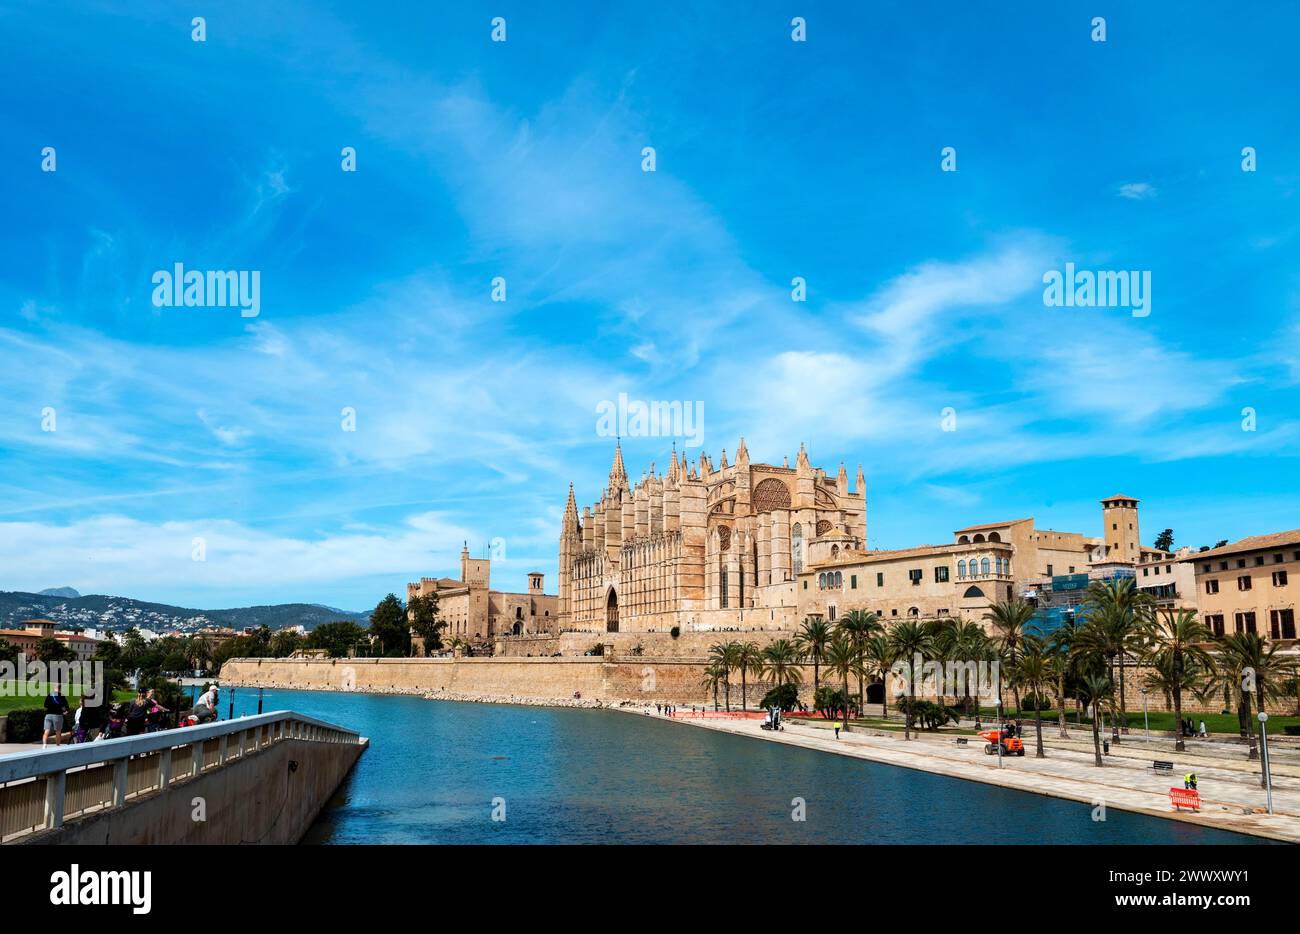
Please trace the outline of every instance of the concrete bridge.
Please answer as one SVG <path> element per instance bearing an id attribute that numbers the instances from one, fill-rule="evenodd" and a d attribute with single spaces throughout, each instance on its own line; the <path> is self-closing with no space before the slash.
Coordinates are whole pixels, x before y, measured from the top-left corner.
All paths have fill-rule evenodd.
<path id="1" fill-rule="evenodd" d="M 285 710 L 227 721 L 70 746 L 54 747 L 0 756 L 0 843 L 177 844 L 297 843 L 366 748 L 369 740 L 345 728 Z"/>

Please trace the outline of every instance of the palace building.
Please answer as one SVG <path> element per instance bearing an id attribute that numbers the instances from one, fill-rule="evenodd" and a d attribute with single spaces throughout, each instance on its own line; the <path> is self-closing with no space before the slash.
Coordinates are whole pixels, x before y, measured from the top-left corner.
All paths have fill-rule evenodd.
<path id="1" fill-rule="evenodd" d="M 444 643 L 459 639 L 472 645 L 485 646 L 505 635 L 549 634 L 555 632 L 557 597 L 544 593 L 542 572 L 528 573 L 528 593 L 516 593 L 493 590 L 490 586 L 491 559 L 472 559 L 465 542 L 460 561 L 460 578 L 426 578 L 407 584 L 407 604 L 414 595 L 438 597 L 438 618 L 446 625 L 441 634 Z M 413 637 L 415 655 L 426 655 L 421 637 Z"/>
<path id="2" fill-rule="evenodd" d="M 560 536 L 558 613 L 560 630 L 603 633 L 693 631 L 731 628 L 790 630 L 798 621 L 796 581 L 812 548 L 824 547 L 828 554 L 867 546 L 865 481 L 860 466 L 852 488 L 842 463 L 835 479 L 811 465 L 802 444 L 794 466 L 751 463 L 743 438 L 730 465 L 725 450 L 716 466 L 706 454 L 693 464 L 673 450 L 667 474 L 657 475 L 653 464 L 635 485 L 629 485 L 621 450 L 617 444 L 608 481 L 598 501 L 578 512 L 571 485 Z"/>

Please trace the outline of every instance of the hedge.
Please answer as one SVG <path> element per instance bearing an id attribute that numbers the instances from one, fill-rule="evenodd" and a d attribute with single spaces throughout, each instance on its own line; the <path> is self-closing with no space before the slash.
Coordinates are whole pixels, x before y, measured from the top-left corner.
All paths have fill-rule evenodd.
<path id="1" fill-rule="evenodd" d="M 43 730 L 45 714 L 43 708 L 34 708 L 30 709 L 16 709 L 8 712 L 8 743 L 28 743 L 40 740 Z"/>

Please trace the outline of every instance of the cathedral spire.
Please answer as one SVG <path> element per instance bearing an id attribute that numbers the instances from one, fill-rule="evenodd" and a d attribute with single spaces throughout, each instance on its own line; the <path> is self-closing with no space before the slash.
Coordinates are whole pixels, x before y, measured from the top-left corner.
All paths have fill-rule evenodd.
<path id="1" fill-rule="evenodd" d="M 865 497 L 865 480 L 862 465 L 859 463 L 855 481 L 855 493 L 860 497 Z"/>
<path id="2" fill-rule="evenodd" d="M 621 441 L 616 440 L 616 449 L 608 480 L 608 489 L 611 494 L 628 488 L 627 476 L 621 452 Z"/>
<path id="3" fill-rule="evenodd" d="M 736 461 L 737 465 L 747 465 L 749 461 L 749 454 L 742 435 L 736 454 Z"/>
<path id="4" fill-rule="evenodd" d="M 675 442 L 674 440 L 672 448 L 672 455 L 668 475 L 669 479 L 674 480 L 678 479 L 678 461 Z"/>
<path id="5" fill-rule="evenodd" d="M 723 448 L 721 454 L 720 466 L 719 470 L 724 470 L 728 468 L 728 463 L 726 455 L 725 448 Z"/>
<path id="6" fill-rule="evenodd" d="M 568 497 L 565 509 L 563 523 L 563 527 L 565 531 L 576 530 L 578 526 L 578 515 L 575 498 L 573 483 L 569 485 Z"/>

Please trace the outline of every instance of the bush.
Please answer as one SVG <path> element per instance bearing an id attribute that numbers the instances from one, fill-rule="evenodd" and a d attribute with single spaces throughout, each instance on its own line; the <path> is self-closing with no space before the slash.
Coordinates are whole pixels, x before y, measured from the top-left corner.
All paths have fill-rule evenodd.
<path id="1" fill-rule="evenodd" d="M 8 743 L 24 743 L 35 742 L 41 739 L 44 721 L 44 708 L 33 708 L 11 710 L 8 714 Z"/>
<path id="2" fill-rule="evenodd" d="M 1022 696 L 1019 711 L 1021 716 L 1029 715 L 1033 717 L 1035 706 L 1035 695 L 1030 693 Z M 1055 704 L 1053 700 L 1044 695 L 1039 695 L 1038 698 L 1040 711 L 1046 712 L 1055 710 Z"/>
<path id="3" fill-rule="evenodd" d="M 814 710 L 824 718 L 838 717 L 846 715 L 846 708 L 850 706 L 857 706 L 846 698 L 844 691 L 827 686 L 818 688 L 814 696 Z"/>
<path id="4" fill-rule="evenodd" d="M 759 707 L 765 709 L 778 706 L 783 712 L 790 712 L 798 707 L 798 688 L 792 684 L 785 684 L 778 687 L 772 688 L 765 694 L 759 703 Z"/>
<path id="5" fill-rule="evenodd" d="M 673 639 L 679 638 L 681 630 L 679 626 L 673 626 L 670 631 L 670 634 Z"/>
<path id="6" fill-rule="evenodd" d="M 922 699 L 918 699 L 911 703 L 913 726 L 922 727 L 928 731 L 935 731 L 950 722 L 956 723 L 959 719 L 957 710 Z M 902 712 L 906 715 L 909 703 L 907 698 L 901 698 L 898 705 Z"/>
<path id="7" fill-rule="evenodd" d="M 1300 736 L 1300 725 L 1285 725 L 1283 729 L 1284 734 L 1288 736 Z"/>

